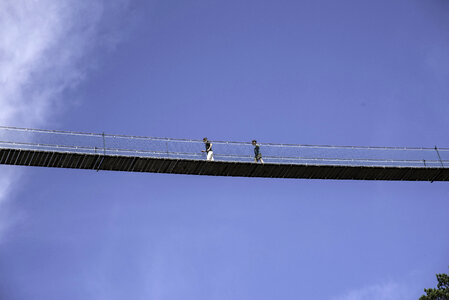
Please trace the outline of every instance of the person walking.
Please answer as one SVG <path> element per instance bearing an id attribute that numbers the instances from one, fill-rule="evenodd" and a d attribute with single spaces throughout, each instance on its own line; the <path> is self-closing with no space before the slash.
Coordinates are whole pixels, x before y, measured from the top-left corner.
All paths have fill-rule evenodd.
<path id="1" fill-rule="evenodd" d="M 206 136 L 204 139 L 203 137 L 203 141 L 205 145 L 206 150 L 202 150 L 202 152 L 206 152 L 207 154 L 207 161 L 214 161 L 212 147 L 212 143 L 209 141 L 208 140 Z"/>
<path id="2" fill-rule="evenodd" d="M 260 152 L 260 146 L 258 145 L 256 140 L 254 140 L 253 139 L 252 144 L 254 147 L 255 161 L 254 161 L 255 163 L 260 162 L 263 164 L 264 162 L 262 158 L 262 154 Z"/>

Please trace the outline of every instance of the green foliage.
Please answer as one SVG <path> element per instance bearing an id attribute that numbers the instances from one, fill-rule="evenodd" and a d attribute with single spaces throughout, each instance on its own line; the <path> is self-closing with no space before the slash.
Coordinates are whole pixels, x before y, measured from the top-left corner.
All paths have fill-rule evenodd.
<path id="1" fill-rule="evenodd" d="M 424 295 L 419 298 L 419 300 L 449 300 L 449 275 L 447 274 L 438 274 L 436 275 L 438 282 L 436 290 L 432 288 L 428 289 L 424 289 L 424 292 L 428 295 Z"/>

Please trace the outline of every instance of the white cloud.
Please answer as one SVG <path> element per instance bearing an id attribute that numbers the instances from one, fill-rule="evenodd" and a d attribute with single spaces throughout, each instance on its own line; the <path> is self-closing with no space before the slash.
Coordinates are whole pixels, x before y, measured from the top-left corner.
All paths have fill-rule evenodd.
<path id="1" fill-rule="evenodd" d="M 412 299 L 416 299 L 416 292 L 414 288 L 410 289 L 407 285 L 395 282 L 390 281 L 385 283 L 380 284 L 376 284 L 352 290 L 343 295 L 333 298 L 333 300 L 395 300 Z"/>
<path id="2" fill-rule="evenodd" d="M 105 18 L 105 12 L 112 10 L 122 9 L 127 1 L 115 1 L 115 4 L 109 4 L 107 0 L 93 1 L 63 0 L 1 0 L 0 6 L 0 125 L 31 127 L 45 126 L 46 122 L 58 112 L 65 104 L 61 98 L 63 92 L 74 87 L 85 78 L 86 74 L 90 67 L 88 58 L 91 51 L 101 44 L 106 49 L 117 41 L 100 32 L 101 23 Z M 4 206 L 17 171 L 0 165 L 0 205 Z M 3 209 L 0 218 L 0 240 L 2 235 L 2 229 L 6 226 L 8 221 Z"/>
<path id="3" fill-rule="evenodd" d="M 44 122 L 53 112 L 51 108 L 56 104 L 58 94 L 67 88 L 76 85 L 84 76 L 83 72 L 86 67 L 81 64 L 83 55 L 87 52 L 94 39 L 96 26 L 101 18 L 103 7 L 99 4 L 81 5 L 79 1 L 27 0 L 7 0 L 0 3 L 0 81 L 2 88 L 0 92 L 0 124 L 21 124 L 25 126 L 31 126 Z"/>

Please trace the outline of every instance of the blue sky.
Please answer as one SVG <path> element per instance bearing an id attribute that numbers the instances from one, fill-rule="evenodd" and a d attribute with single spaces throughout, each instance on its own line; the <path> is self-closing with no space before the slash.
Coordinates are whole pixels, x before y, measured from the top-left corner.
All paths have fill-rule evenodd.
<path id="1" fill-rule="evenodd" d="M 254 138 L 262 142 L 347 145 L 449 147 L 446 129 L 449 125 L 449 3 L 445 1 L 246 1 L 100 1 L 88 2 L 44 0 L 40 3 L 8 0 L 0 4 L 0 78 L 4 88 L 0 91 L 1 125 L 24 126 L 80 131 L 198 139 L 250 141 Z M 369 299 L 417 299 L 425 288 L 436 286 L 435 273 L 448 271 L 449 251 L 448 185 L 444 183 L 376 182 L 262 179 L 101 172 L 0 166 L 0 299 Z"/>

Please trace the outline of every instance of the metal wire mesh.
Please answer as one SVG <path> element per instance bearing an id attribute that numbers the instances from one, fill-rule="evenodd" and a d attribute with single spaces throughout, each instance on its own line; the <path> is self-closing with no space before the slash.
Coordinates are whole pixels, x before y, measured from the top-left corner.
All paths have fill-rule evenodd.
<path id="1" fill-rule="evenodd" d="M 206 159 L 206 154 L 200 151 L 205 149 L 204 143 L 199 140 L 178 139 L 147 137 L 61 131 L 8 127 L 0 127 L 0 148 L 19 149 L 113 155 L 181 159 L 202 160 Z M 259 143 L 264 163 L 316 165 L 371 166 L 415 167 L 437 167 L 444 168 L 449 167 L 449 148 L 420 148 L 386 147 L 334 146 L 300 145 Z M 250 162 L 254 161 L 254 148 L 250 142 L 238 142 L 212 141 L 215 161 Z"/>

